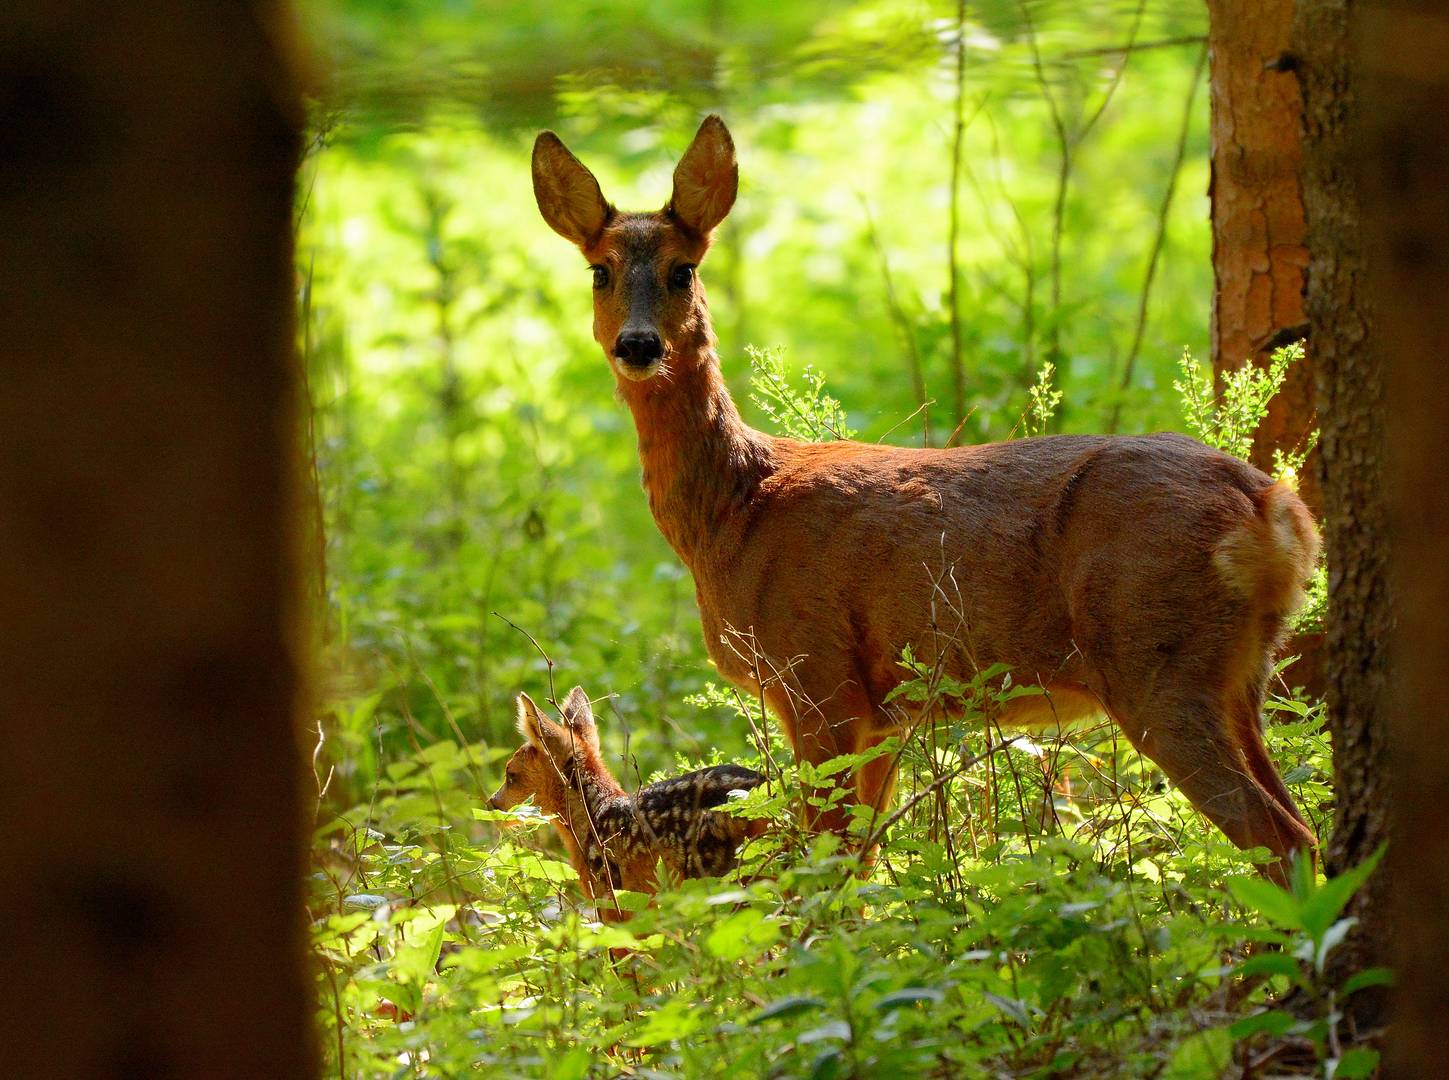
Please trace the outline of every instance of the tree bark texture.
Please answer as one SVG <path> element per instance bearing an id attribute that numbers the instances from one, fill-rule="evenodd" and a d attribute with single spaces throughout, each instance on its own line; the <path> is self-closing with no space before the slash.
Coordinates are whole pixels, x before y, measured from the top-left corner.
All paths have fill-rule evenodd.
<path id="1" fill-rule="evenodd" d="M 1215 283 L 1212 324 L 1212 363 L 1216 374 L 1241 367 L 1246 360 L 1264 366 L 1275 347 L 1299 339 L 1306 322 L 1303 295 L 1308 256 L 1300 173 L 1302 158 L 1299 124 L 1302 104 L 1289 53 L 1294 0 L 1209 0 L 1211 69 L 1211 205 Z M 1316 422 L 1311 358 L 1293 367 L 1258 432 L 1251 459 L 1256 466 L 1270 471 L 1275 449 L 1300 450 Z M 1306 468 L 1300 490 L 1315 513 L 1319 508 L 1316 475 Z"/>
<path id="2" fill-rule="evenodd" d="M 1383 717 L 1394 606 L 1388 575 L 1388 486 L 1390 474 L 1385 437 L 1387 413 L 1377 341 L 1369 335 L 1373 317 L 1360 230 L 1358 190 L 1352 171 L 1351 126 L 1359 115 L 1348 31 L 1350 0 L 1300 0 L 1293 27 L 1304 110 L 1303 190 L 1310 255 L 1306 304 L 1314 352 L 1322 469 L 1323 524 L 1329 571 L 1329 610 L 1326 627 L 1328 720 L 1334 751 L 1335 827 L 1324 858 L 1329 873 L 1338 873 L 1370 856 L 1387 838 L 1391 784 L 1387 769 L 1387 734 Z M 1334 978 L 1385 961 L 1390 931 L 1387 904 L 1389 873 L 1376 873 L 1349 909 L 1361 920 L 1348 941 L 1335 952 Z M 1376 1020 L 1378 1011 L 1369 995 L 1355 997 L 1360 1020 Z"/>
<path id="3" fill-rule="evenodd" d="M 1361 184 L 1363 228 L 1373 300 L 1376 349 L 1383 358 L 1392 419 L 1389 448 L 1394 482 L 1390 524 L 1399 615 L 1388 710 L 1395 797 L 1392 850 L 1395 993 L 1388 1076 L 1409 1077 L 1449 1076 L 1449 845 L 1444 826 L 1449 799 L 1449 745 L 1446 741 L 1444 691 L 1449 675 L 1449 505 L 1441 489 L 1449 448 L 1449 399 L 1444 358 L 1449 355 L 1449 112 L 1449 13 L 1439 0 L 1378 0 L 1355 13 L 1355 40 L 1359 51 L 1362 100 L 1357 176 Z"/>
<path id="4" fill-rule="evenodd" d="M 302 113 L 291 66 L 281 55 L 281 4 L 9 0 L 0 22 L 0 567 L 0 816 L 6 835 L 0 885 L 0 934 L 5 1006 L 0 1024 L 0 1074 L 21 1077 L 306 1077 L 314 1072 L 303 907 L 305 828 L 297 725 L 298 659 L 291 213 Z"/>

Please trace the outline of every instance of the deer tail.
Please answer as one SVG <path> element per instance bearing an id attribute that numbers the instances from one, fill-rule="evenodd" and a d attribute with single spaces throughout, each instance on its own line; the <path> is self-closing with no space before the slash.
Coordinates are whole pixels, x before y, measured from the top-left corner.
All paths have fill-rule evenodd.
<path id="1" fill-rule="evenodd" d="M 1218 544 L 1214 552 L 1214 565 L 1224 581 L 1251 602 L 1252 606 L 1268 618 L 1284 619 L 1301 605 L 1305 585 L 1315 567 L 1320 540 L 1310 512 L 1290 485 L 1280 480 L 1252 496 L 1256 513 L 1236 526 Z"/>

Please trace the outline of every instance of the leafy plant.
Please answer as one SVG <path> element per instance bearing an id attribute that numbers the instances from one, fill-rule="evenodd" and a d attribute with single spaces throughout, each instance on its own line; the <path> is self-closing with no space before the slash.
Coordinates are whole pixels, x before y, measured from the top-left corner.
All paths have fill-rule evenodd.
<path id="1" fill-rule="evenodd" d="M 1250 455 L 1256 430 L 1267 415 L 1272 400 L 1282 386 L 1290 366 L 1304 358 L 1303 344 L 1298 342 L 1274 350 L 1268 366 L 1260 368 L 1248 360 L 1239 368 L 1224 373 L 1221 396 L 1214 391 L 1211 371 L 1206 369 L 1185 350 L 1179 362 L 1180 378 L 1173 383 L 1182 401 L 1185 417 L 1190 430 L 1205 443 L 1246 460 Z M 1275 459 L 1275 476 L 1294 478 L 1317 439 L 1315 430 L 1302 446 L 1285 454 L 1279 451 Z"/>
<path id="2" fill-rule="evenodd" d="M 798 385 L 793 385 L 787 374 L 781 348 L 761 349 L 749 344 L 746 350 L 751 365 L 750 399 L 783 435 L 807 441 L 853 438 L 856 433 L 846 422 L 845 413 L 839 402 L 825 391 L 823 375 L 808 364 L 801 372 Z"/>
<path id="3" fill-rule="evenodd" d="M 1290 982 L 1311 999 L 1318 1013 L 1312 1019 L 1301 1019 L 1282 1009 L 1272 1009 L 1238 1020 L 1230 1030 L 1235 1038 L 1244 1039 L 1265 1032 L 1275 1035 L 1297 1035 L 1309 1038 L 1317 1050 L 1325 1080 L 1349 1080 L 1374 1075 L 1379 1057 L 1372 1047 L 1345 1046 L 1340 1030 L 1339 1002 L 1355 992 L 1390 983 L 1391 976 L 1386 968 L 1371 968 L 1348 975 L 1339 986 L 1326 981 L 1328 956 L 1350 934 L 1358 919 L 1342 916 L 1345 907 L 1382 860 L 1382 847 L 1361 864 L 1318 884 L 1306 859 L 1295 862 L 1289 890 L 1259 878 L 1239 878 L 1228 881 L 1228 889 L 1239 902 L 1255 911 L 1278 932 L 1271 940 L 1283 946 L 1282 951 L 1260 952 L 1236 965 L 1237 975 L 1278 977 Z"/>
<path id="4" fill-rule="evenodd" d="M 1024 432 L 1028 435 L 1039 435 L 1047 431 L 1062 402 L 1062 391 L 1054 385 L 1055 364 L 1048 362 L 1043 364 L 1038 372 L 1036 381 L 1028 391 L 1028 407 L 1023 419 Z"/>

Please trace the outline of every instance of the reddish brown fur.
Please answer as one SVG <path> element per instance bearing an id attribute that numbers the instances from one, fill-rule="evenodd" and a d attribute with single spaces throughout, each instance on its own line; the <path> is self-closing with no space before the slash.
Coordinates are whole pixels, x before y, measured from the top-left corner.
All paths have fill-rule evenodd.
<path id="1" fill-rule="evenodd" d="M 706 642 L 722 675 L 752 691 L 762 690 L 801 758 L 816 762 L 873 745 L 902 721 L 883 701 L 903 676 L 897 660 L 903 646 L 959 675 L 997 661 L 1049 688 L 1048 698 L 1022 699 L 1014 719 L 1029 723 L 1102 710 L 1239 846 L 1264 845 L 1280 857 L 1316 843 L 1264 751 L 1257 723 L 1272 651 L 1316 555 L 1313 521 L 1295 494 L 1254 468 L 1184 437 L 1047 437 L 947 450 L 919 450 L 846 442 L 811 444 L 765 435 L 744 425 L 721 377 L 702 287 L 697 282 L 641 313 L 625 289 L 595 290 L 595 329 L 637 425 L 645 486 L 656 522 L 694 575 Z M 680 261 L 697 262 L 736 189 L 733 149 L 722 123 L 710 117 L 680 164 L 671 205 L 655 215 L 619 214 L 601 200 L 595 233 L 571 236 L 548 189 L 598 191 L 590 175 L 550 134 L 540 137 L 548 183 L 537 187 L 541 212 L 594 263 L 663 280 Z M 644 320 L 659 330 L 667 356 L 655 370 L 639 370 L 613 357 L 616 334 Z M 879 758 L 856 774 L 857 798 L 880 807 L 890 798 L 891 762 Z"/>
<path id="2" fill-rule="evenodd" d="M 562 725 L 544 718 L 526 693 L 518 696 L 518 728 L 527 741 L 506 765 L 504 782 L 489 800 L 494 809 L 509 809 L 532 797 L 541 811 L 550 815 L 588 898 L 598 900 L 610 896 L 614 888 L 653 893 L 657 887 L 655 868 L 661 860 L 679 877 L 722 874 L 734 865 L 734 852 L 742 842 L 763 832 L 764 821 L 739 818 L 712 810 L 734 788 L 749 789 L 764 781 L 762 775 L 734 766 L 718 766 L 650 785 L 629 796 L 604 764 L 587 694 L 576 686 L 564 703 Z"/>

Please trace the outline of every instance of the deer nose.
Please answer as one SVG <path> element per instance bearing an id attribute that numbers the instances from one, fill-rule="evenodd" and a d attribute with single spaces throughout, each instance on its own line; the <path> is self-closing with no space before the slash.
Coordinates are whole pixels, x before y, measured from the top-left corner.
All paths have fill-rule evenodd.
<path id="1" fill-rule="evenodd" d="M 617 338 L 614 349 L 614 354 L 617 359 L 632 366 L 645 367 L 660 359 L 663 354 L 663 343 L 658 333 L 652 330 L 624 330 Z"/>

